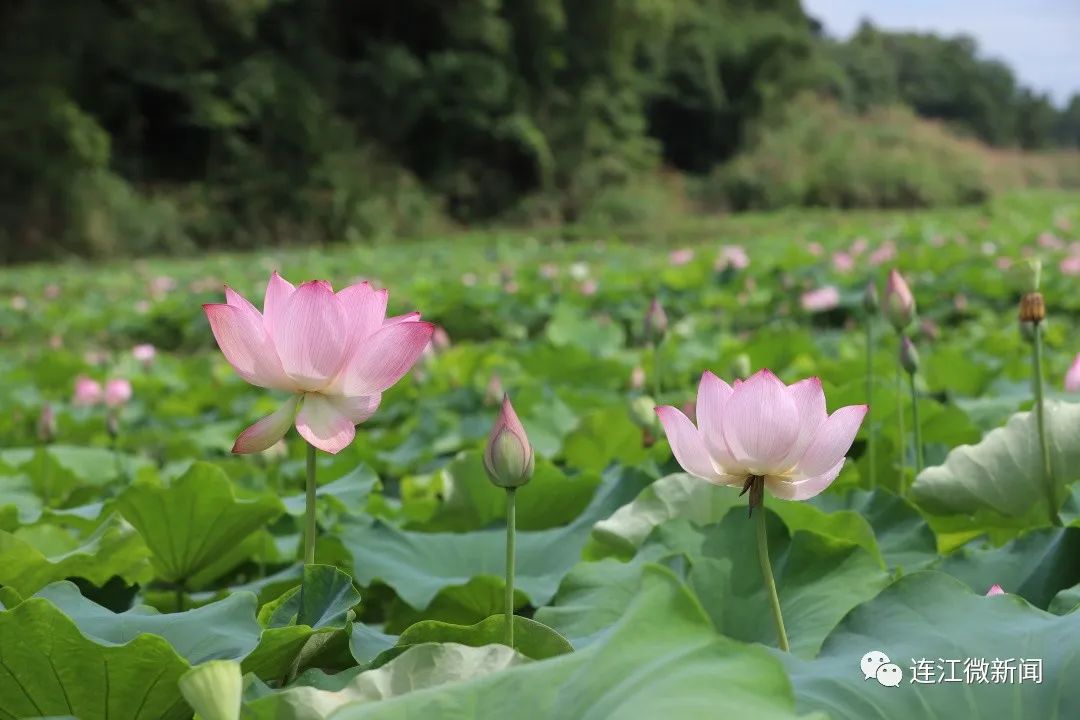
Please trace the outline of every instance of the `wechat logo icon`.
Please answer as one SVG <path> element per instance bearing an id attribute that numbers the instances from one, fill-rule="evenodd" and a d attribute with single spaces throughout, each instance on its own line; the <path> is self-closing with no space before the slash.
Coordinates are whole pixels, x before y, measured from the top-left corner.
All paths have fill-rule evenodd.
<path id="1" fill-rule="evenodd" d="M 873 678 L 877 680 L 881 685 L 888 687 L 895 687 L 899 686 L 903 678 L 902 670 L 897 664 L 891 663 L 889 657 L 881 651 L 870 651 L 863 656 L 860 662 L 860 667 L 864 677 L 864 681 Z"/>

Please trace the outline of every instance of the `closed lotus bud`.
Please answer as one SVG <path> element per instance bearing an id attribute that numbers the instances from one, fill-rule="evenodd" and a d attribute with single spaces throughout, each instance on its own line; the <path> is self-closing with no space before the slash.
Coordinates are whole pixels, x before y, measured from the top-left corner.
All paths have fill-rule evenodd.
<path id="1" fill-rule="evenodd" d="M 483 458 L 485 469 L 492 483 L 499 487 L 508 488 L 515 488 L 525 485 L 531 477 L 534 469 L 534 455 L 524 428 L 520 422 L 510 402 L 508 396 L 504 396 L 501 411 L 491 431 Z"/>
<path id="2" fill-rule="evenodd" d="M 634 399 L 631 403 L 631 417 L 635 423 L 642 428 L 654 428 L 657 423 L 657 419 L 655 411 L 656 406 L 656 402 L 651 396 L 643 395 Z"/>
<path id="3" fill-rule="evenodd" d="M 917 350 L 913 342 L 906 336 L 901 337 L 900 354 L 900 362 L 905 371 L 911 374 L 918 372 L 919 362 L 919 358 Z"/>
<path id="4" fill-rule="evenodd" d="M 657 298 L 653 298 L 649 306 L 645 316 L 644 327 L 646 337 L 652 340 L 658 340 L 663 337 L 667 330 L 668 326 L 668 320 L 665 311 Z"/>
<path id="5" fill-rule="evenodd" d="M 499 374 L 493 374 L 490 379 L 485 389 L 484 402 L 487 405 L 494 405 L 498 403 L 500 398 L 505 395 Z"/>
<path id="6" fill-rule="evenodd" d="M 1000 595 L 1004 595 L 1005 593 L 1001 586 L 997 584 L 993 584 L 987 592 L 986 595 L 987 597 Z"/>
<path id="7" fill-rule="evenodd" d="M 887 319 L 899 333 L 910 325 L 914 319 L 916 307 L 914 298 L 906 282 L 899 272 L 894 269 L 889 274 L 885 295 L 884 312 Z"/>
<path id="8" fill-rule="evenodd" d="M 38 439 L 44 443 L 49 443 L 55 438 L 57 430 L 57 424 L 55 412 L 50 404 L 45 404 L 42 408 L 38 421 L 37 428 Z"/>
<path id="9" fill-rule="evenodd" d="M 875 282 L 871 280 L 866 285 L 863 296 L 863 306 L 867 313 L 874 313 L 878 311 L 880 304 L 878 290 Z"/>
<path id="10" fill-rule="evenodd" d="M 646 380 L 646 375 L 644 369 L 640 366 L 635 366 L 631 372 L 630 381 L 630 388 L 634 390 L 640 390 L 645 386 Z"/>
<path id="11" fill-rule="evenodd" d="M 751 375 L 751 364 L 750 357 L 745 353 L 739 353 L 734 359 L 732 363 L 731 370 L 733 377 L 743 379 Z"/>

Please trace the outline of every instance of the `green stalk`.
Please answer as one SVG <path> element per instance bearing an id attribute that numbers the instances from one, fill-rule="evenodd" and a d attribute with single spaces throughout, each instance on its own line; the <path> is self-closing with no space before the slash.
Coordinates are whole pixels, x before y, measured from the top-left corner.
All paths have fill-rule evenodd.
<path id="1" fill-rule="evenodd" d="M 783 620 L 779 601 L 768 552 L 768 547 L 766 523 L 766 515 L 763 504 L 757 516 L 757 543 L 759 559 L 762 573 L 766 588 L 770 601 L 778 636 L 779 648 L 786 652 L 790 650 Z"/>
<path id="2" fill-rule="evenodd" d="M 660 359 L 660 340 L 651 343 L 653 364 L 652 372 L 653 398 L 658 404 L 660 402 L 661 390 L 661 377 L 660 368 L 661 364 Z"/>
<path id="3" fill-rule="evenodd" d="M 874 368 L 873 363 L 873 317 L 868 315 L 866 322 L 866 386 L 867 406 L 873 407 Z M 871 490 L 876 489 L 876 435 L 873 418 L 867 426 L 868 441 L 869 485 Z"/>
<path id="4" fill-rule="evenodd" d="M 898 442 L 899 478 L 898 488 L 901 495 L 904 495 L 906 479 L 906 438 L 904 426 L 903 397 L 902 368 L 900 362 L 898 353 L 896 369 L 896 396 L 897 408 Z"/>
<path id="5" fill-rule="evenodd" d="M 506 488 L 506 533 L 505 598 L 504 606 L 505 618 L 505 631 L 506 645 L 514 648 L 514 589 L 516 514 L 516 488 Z"/>
<path id="6" fill-rule="evenodd" d="M 306 516 L 304 550 L 304 561 L 305 565 L 315 564 L 316 517 L 316 448 L 308 442 L 307 447 L 306 470 L 306 506 L 305 510 Z"/>
<path id="7" fill-rule="evenodd" d="M 1037 425 L 1041 447 L 1043 478 L 1046 495 L 1048 516 L 1052 525 L 1061 526 L 1062 522 L 1057 512 L 1055 486 L 1050 454 L 1049 439 L 1045 425 L 1045 415 L 1043 381 L 1042 342 L 1041 323 L 1035 322 L 1033 326 L 1033 377 L 1036 406 Z"/>
<path id="8" fill-rule="evenodd" d="M 921 432 L 915 380 L 915 373 L 911 372 L 909 375 L 910 392 L 912 400 L 913 429 L 916 455 L 916 474 L 922 471 L 924 464 L 923 450 L 921 438 Z"/>
<path id="9" fill-rule="evenodd" d="M 175 599 L 177 612 L 182 612 L 185 608 L 185 590 L 183 581 L 175 584 Z"/>

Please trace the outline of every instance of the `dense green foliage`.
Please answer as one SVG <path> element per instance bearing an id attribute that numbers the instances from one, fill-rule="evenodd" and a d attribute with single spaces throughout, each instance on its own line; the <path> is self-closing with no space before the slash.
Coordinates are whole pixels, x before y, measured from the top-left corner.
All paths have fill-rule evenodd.
<path id="1" fill-rule="evenodd" d="M 1022 88 L 1003 65 L 978 59 L 971 40 L 888 34 L 866 28 L 847 44 L 821 38 L 797 0 L 591 0 L 498 0 L 358 2 L 343 0 L 54 0 L 11 0 L 0 9 L 0 259 L 16 260 L 77 254 L 99 256 L 330 239 L 341 241 L 419 234 L 446 221 L 558 221 L 620 217 L 644 195 L 646 204 L 659 166 L 704 175 L 748 147 L 758 127 L 768 129 L 799 91 L 814 90 L 831 95 L 852 111 L 901 102 L 994 144 L 1030 147 L 1077 143 L 1077 100 L 1062 114 Z M 966 186 L 922 193 L 935 202 L 969 197 Z"/>
<path id="2" fill-rule="evenodd" d="M 1080 694 L 1080 416 L 1076 395 L 1060 390 L 1077 345 L 1080 298 L 1065 260 L 1080 256 L 1080 201 L 1074 194 L 997 198 L 978 208 L 914 212 L 749 214 L 686 228 L 696 238 L 672 257 L 672 246 L 609 234 L 589 242 L 545 242 L 521 234 L 87 266 L 84 263 L 0 270 L 0 715 L 190 719 L 859 717 L 1074 717 Z M 275 392 L 245 384 L 220 356 L 199 303 L 220 301 L 224 281 L 260 304 L 267 277 L 275 267 L 293 279 L 327 277 L 340 287 L 360 274 L 390 287 L 392 313 L 418 308 L 451 336 L 390 390 L 354 442 L 336 456 L 318 453 L 316 565 L 302 568 L 304 446 L 291 430 L 283 444 L 253 456 L 228 453 L 237 432 L 278 405 Z M 866 401 L 866 340 L 861 288 L 895 263 L 907 274 L 919 306 L 919 417 L 928 467 L 915 477 L 910 427 L 897 429 L 896 338 L 879 317 L 871 350 L 874 401 L 839 479 L 808 503 L 767 498 L 765 509 L 774 569 L 792 654 L 779 652 L 753 550 L 753 525 L 735 488 L 716 487 L 681 472 L 662 433 L 630 408 L 642 401 L 684 405 L 707 367 L 728 379 L 768 366 L 786 381 L 817 375 L 832 409 Z M 487 481 L 481 456 L 502 389 L 511 395 L 536 454 L 535 477 L 518 492 L 517 618 L 514 649 L 499 644 L 503 591 L 503 492 Z M 1041 504 L 1027 343 L 1015 325 L 1017 297 L 1028 277 L 1007 263 L 1038 253 L 1044 260 L 1049 423 L 1059 526 Z M 915 658 L 1041 659 L 1042 682 L 909 683 Z M 119 408 L 79 406 L 71 399 L 74 379 L 129 377 L 135 389 Z M 905 682 L 887 689 L 859 674 L 859 658 L 870 649 L 901 664 Z M 641 332 L 649 297 L 665 303 L 670 326 L 655 355 Z M 837 306 L 812 311 L 799 302 L 804 291 L 833 284 Z M 661 373 L 660 393 L 647 398 L 634 369 Z M 157 357 L 136 359 L 132 345 L 152 341 Z M 866 439 L 878 437 L 874 490 Z M 749 264 L 728 262 L 740 242 Z M 898 463 L 896 447 L 903 436 L 910 455 Z M 994 582 L 1009 596 L 982 597 Z"/>

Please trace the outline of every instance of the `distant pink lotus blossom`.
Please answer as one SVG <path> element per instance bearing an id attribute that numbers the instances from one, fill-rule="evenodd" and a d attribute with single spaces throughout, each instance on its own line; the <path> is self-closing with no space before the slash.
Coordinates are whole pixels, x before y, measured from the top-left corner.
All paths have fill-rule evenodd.
<path id="1" fill-rule="evenodd" d="M 44 295 L 47 300 L 56 300 L 60 295 L 61 291 L 60 286 L 55 283 L 48 283 L 44 289 Z"/>
<path id="2" fill-rule="evenodd" d="M 541 276 L 546 279 L 555 279 L 559 274 L 559 266 L 554 263 L 545 263 L 540 266 L 539 272 Z"/>
<path id="3" fill-rule="evenodd" d="M 694 257 L 694 251 L 689 248 L 683 248 L 672 251 L 668 256 L 669 264 L 673 266 L 680 266 L 685 265 L 692 261 Z"/>
<path id="4" fill-rule="evenodd" d="M 156 356 L 156 349 L 153 344 L 145 343 L 134 346 L 132 350 L 132 354 L 135 359 L 144 365 L 148 365 L 153 362 Z"/>
<path id="5" fill-rule="evenodd" d="M 519 290 L 519 284 L 515 281 L 512 280 L 505 283 L 503 287 L 503 291 L 507 294 L 516 294 Z"/>
<path id="6" fill-rule="evenodd" d="M 993 584 L 989 589 L 986 594 L 987 597 L 1000 595 L 1004 595 L 1005 593 L 1001 586 L 997 584 Z"/>
<path id="7" fill-rule="evenodd" d="M 803 309 L 808 312 L 821 312 L 830 310 L 838 306 L 840 300 L 840 296 L 839 292 L 835 286 L 827 285 L 804 293 L 801 297 L 801 304 Z"/>
<path id="8" fill-rule="evenodd" d="M 849 251 L 852 256 L 857 257 L 863 254 L 869 247 L 869 241 L 864 237 L 859 236 L 855 239 L 850 247 Z"/>
<path id="9" fill-rule="evenodd" d="M 420 356 L 434 332 L 433 324 L 419 321 L 419 312 L 386 318 L 388 291 L 374 289 L 366 281 L 335 292 L 328 281 L 308 281 L 297 287 L 274 272 L 267 286 L 262 313 L 233 289 L 226 287 L 226 303 L 203 305 L 219 348 L 239 375 L 253 385 L 293 393 L 278 410 L 247 428 L 237 439 L 232 452 L 249 453 L 264 450 L 280 440 L 294 423 L 301 436 L 315 447 L 335 455 L 350 444 L 355 436 L 355 425 L 368 419 L 377 410 L 383 393 L 405 375 Z"/>
<path id="10" fill-rule="evenodd" d="M 851 254 L 841 251 L 833 253 L 832 260 L 834 269 L 839 272 L 850 272 L 855 266 L 855 261 Z"/>
<path id="11" fill-rule="evenodd" d="M 49 342 L 49 347 L 52 349 L 57 350 L 62 348 L 64 344 L 63 336 L 59 333 L 55 333 L 50 337 Z"/>
<path id="12" fill-rule="evenodd" d="M 743 487 L 750 476 L 760 476 L 773 495 L 786 500 L 805 500 L 822 492 L 840 473 L 847 453 L 868 409 L 866 405 L 846 406 L 829 415 L 820 380 L 814 376 L 787 386 L 768 370 L 762 370 L 745 380 L 730 385 L 706 370 L 701 379 L 696 400 L 697 426 L 684 413 L 672 406 L 658 407 L 657 412 L 677 461 L 686 472 L 715 484 Z"/>
<path id="13" fill-rule="evenodd" d="M 579 290 L 584 296 L 594 296 L 598 290 L 598 284 L 596 280 L 591 278 L 589 278 L 580 283 Z"/>
<path id="14" fill-rule="evenodd" d="M 725 245 L 720 248 L 720 253 L 717 257 L 714 263 L 714 269 L 720 271 L 729 267 L 739 270 L 744 269 L 749 266 L 750 262 L 749 256 L 744 248 L 738 245 Z"/>
<path id="15" fill-rule="evenodd" d="M 644 370 L 641 366 L 635 366 L 632 370 L 630 377 L 630 388 L 636 390 L 644 388 L 646 381 L 646 374 Z"/>
<path id="16" fill-rule="evenodd" d="M 175 278 L 163 275 L 154 278 L 150 284 L 150 292 L 154 297 L 159 298 L 167 294 L 176 288 L 177 284 Z"/>
<path id="17" fill-rule="evenodd" d="M 967 296 L 962 293 L 958 293 L 953 299 L 954 308 L 959 312 L 963 312 L 967 310 L 969 303 Z"/>
<path id="18" fill-rule="evenodd" d="M 129 381 L 123 378 L 116 378 L 108 381 L 105 387 L 104 394 L 104 400 L 106 405 L 113 408 L 121 406 L 130 400 L 132 396 L 132 387 Z"/>
<path id="19" fill-rule="evenodd" d="M 994 242 L 990 241 L 984 241 L 980 246 L 980 250 L 984 255 L 989 256 L 994 255 L 997 251 L 997 246 Z"/>
<path id="20" fill-rule="evenodd" d="M 10 302 L 12 309 L 20 312 L 24 311 L 29 307 L 29 303 L 26 297 L 22 295 L 16 295 L 12 297 Z"/>
<path id="21" fill-rule="evenodd" d="M 477 283 L 478 279 L 475 273 L 468 272 L 462 275 L 460 280 L 462 285 L 466 287 L 474 287 Z"/>
<path id="22" fill-rule="evenodd" d="M 1070 392 L 1080 392 L 1080 353 L 1074 359 L 1067 372 L 1065 378 L 1065 389 Z"/>
<path id="23" fill-rule="evenodd" d="M 995 260 L 995 265 L 997 269 L 1004 271 L 1009 269 L 1013 266 L 1013 261 L 1011 257 L 1005 256 L 998 256 Z"/>
<path id="24" fill-rule="evenodd" d="M 1065 244 L 1063 240 L 1052 233 L 1044 232 L 1039 234 L 1037 241 L 1039 246 L 1046 249 L 1057 250 L 1064 248 Z"/>
<path id="25" fill-rule="evenodd" d="M 945 246 L 947 238 L 943 235 L 935 233 L 936 234 L 932 234 L 928 241 L 931 246 L 939 248 Z"/>
<path id="26" fill-rule="evenodd" d="M 73 404 L 85 407 L 95 405 L 101 402 L 104 398 L 104 392 L 100 383 L 92 379 L 85 376 L 78 376 L 75 381 L 73 400 Z"/>
<path id="27" fill-rule="evenodd" d="M 871 267 L 876 267 L 884 263 L 889 262 L 895 259 L 897 253 L 895 243 L 890 240 L 884 243 L 873 251 L 868 258 L 868 262 Z"/>
<path id="28" fill-rule="evenodd" d="M 813 241 L 806 245 L 806 249 L 811 255 L 815 257 L 819 257 L 823 254 L 824 250 L 823 246 L 819 242 Z"/>
<path id="29" fill-rule="evenodd" d="M 1059 266 L 1060 272 L 1065 275 L 1073 276 L 1080 275 L 1080 254 L 1070 255 L 1062 259 Z"/>

